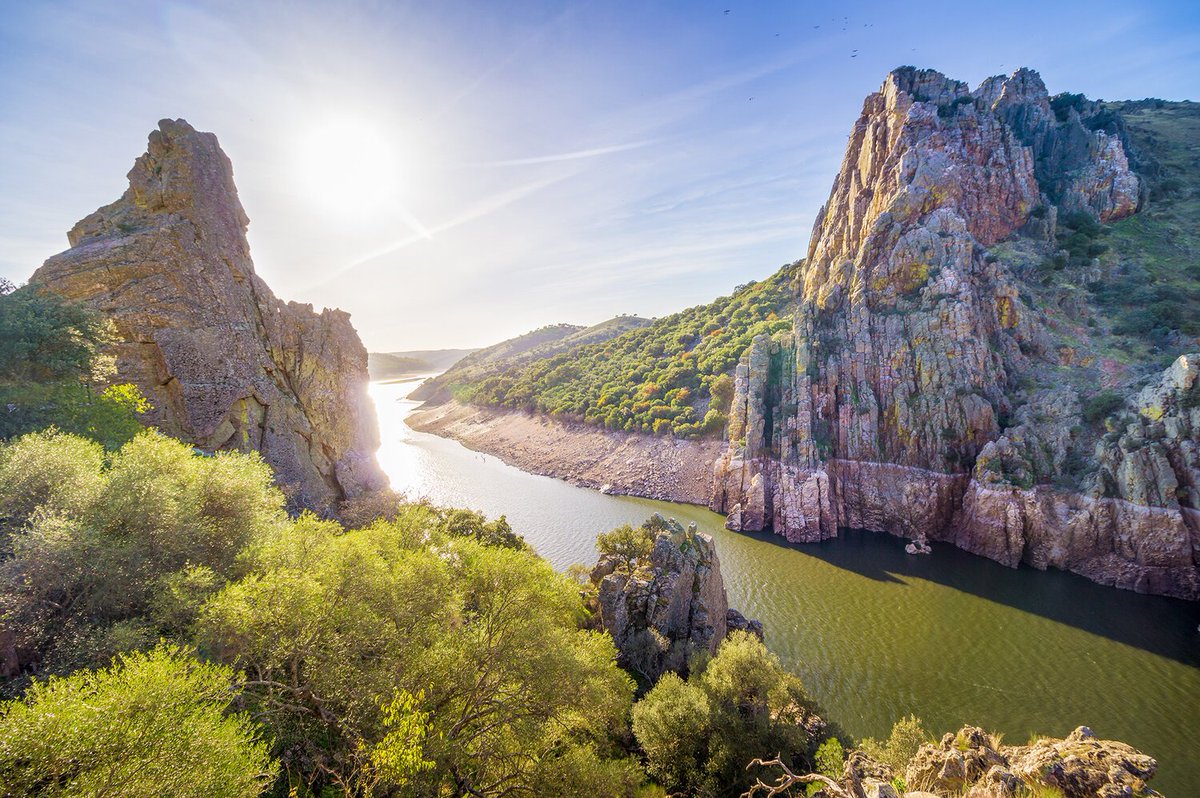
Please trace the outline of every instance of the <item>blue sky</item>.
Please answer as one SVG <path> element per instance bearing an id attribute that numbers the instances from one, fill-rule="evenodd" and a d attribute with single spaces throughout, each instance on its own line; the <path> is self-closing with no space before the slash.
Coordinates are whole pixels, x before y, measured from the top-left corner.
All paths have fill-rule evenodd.
<path id="1" fill-rule="evenodd" d="M 126 173 L 160 117 L 181 117 L 217 135 L 233 163 L 257 269 L 281 298 L 348 309 L 368 348 L 379 350 L 483 345 L 554 321 L 592 323 L 622 312 L 658 316 L 711 299 L 804 255 L 815 212 L 825 200 L 862 99 L 897 65 L 929 66 L 970 83 L 1026 65 L 1040 70 L 1051 91 L 1083 92 L 1092 97 L 1200 99 L 1200 4 L 1179 2 L 833 3 L 783 2 L 430 2 L 3 2 L 0 32 L 0 275 L 20 283 L 48 256 L 66 248 L 65 230 L 124 191 Z"/>

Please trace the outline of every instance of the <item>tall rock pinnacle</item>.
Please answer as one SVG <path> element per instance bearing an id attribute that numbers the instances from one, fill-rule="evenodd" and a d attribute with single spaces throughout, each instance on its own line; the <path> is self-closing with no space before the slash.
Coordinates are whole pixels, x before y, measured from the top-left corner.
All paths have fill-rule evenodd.
<path id="1" fill-rule="evenodd" d="M 1038 74 L 1026 69 L 989 79 L 976 90 L 932 70 L 905 67 L 890 73 L 879 90 L 867 97 L 826 205 L 817 217 L 799 281 L 794 334 L 786 339 L 757 338 L 736 372 L 728 449 L 716 466 L 711 507 L 729 515 L 728 526 L 747 530 L 773 529 L 793 541 L 814 541 L 835 536 L 840 526 L 950 542 L 1013 566 L 1020 562 L 1073 570 L 1097 580 L 1154 593 L 1200 598 L 1200 512 L 1169 495 L 1144 489 L 1156 473 L 1132 473 L 1143 463 L 1113 450 L 1090 458 L 1101 467 L 1090 485 L 1072 491 L 1037 484 L 1036 473 L 1062 475 L 1086 442 L 1080 435 L 1080 391 L 1071 386 L 1068 362 L 1022 278 L 1050 251 L 1059 212 L 1110 222 L 1128 216 L 1139 208 L 1141 184 L 1130 168 L 1120 123 L 1083 106 L 1054 107 Z M 1157 444 L 1163 455 L 1143 468 L 1176 473 L 1169 478 L 1171 487 L 1200 482 L 1200 468 L 1188 439 L 1200 428 L 1200 414 L 1182 413 Z M 1185 401 L 1169 397 L 1163 414 Z"/>
<path id="2" fill-rule="evenodd" d="M 239 200 L 230 162 L 212 133 L 198 132 L 183 120 L 162 120 L 128 175 L 129 187 L 121 198 L 84 218 L 67 234 L 72 248 L 49 259 L 33 276 L 30 282 L 98 309 L 113 320 L 121 339 L 116 347 L 118 379 L 136 383 L 154 405 L 146 421 L 202 449 L 258 451 L 272 467 L 293 506 L 324 510 L 342 499 L 387 484 L 374 459 L 379 435 L 367 391 L 367 354 L 345 312 L 279 301 L 254 271 L 245 234 L 248 219 Z"/>

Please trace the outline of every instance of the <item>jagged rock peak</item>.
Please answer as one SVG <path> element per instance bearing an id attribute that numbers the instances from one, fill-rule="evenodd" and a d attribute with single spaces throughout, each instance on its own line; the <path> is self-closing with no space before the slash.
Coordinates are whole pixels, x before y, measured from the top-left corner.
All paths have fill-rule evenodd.
<path id="1" fill-rule="evenodd" d="M 233 178 L 232 164 L 221 148 L 214 133 L 197 131 L 184 119 L 163 119 L 149 136 L 147 151 L 137 159 L 128 174 L 129 186 L 121 199 L 87 216 L 67 233 L 71 246 L 106 237 L 123 235 L 147 225 L 157 214 L 177 214 L 193 221 L 201 234 L 222 232 L 236 237 L 245 233 L 249 220 L 241 204 Z"/>
<path id="2" fill-rule="evenodd" d="M 113 320 L 121 339 L 115 347 L 119 381 L 136 383 L 154 406 L 146 421 L 204 450 L 230 449 L 261 452 L 295 506 L 327 511 L 343 499 L 387 484 L 373 457 L 379 441 L 373 409 L 366 394 L 367 354 L 346 313 L 336 309 L 314 313 L 311 305 L 280 302 L 255 272 L 245 234 L 249 222 L 238 196 L 231 163 L 212 133 L 200 132 L 181 120 L 162 120 L 128 174 L 129 186 L 121 198 L 83 218 L 67 235 L 72 248 L 48 259 L 30 281 L 69 299 L 92 305 Z"/>

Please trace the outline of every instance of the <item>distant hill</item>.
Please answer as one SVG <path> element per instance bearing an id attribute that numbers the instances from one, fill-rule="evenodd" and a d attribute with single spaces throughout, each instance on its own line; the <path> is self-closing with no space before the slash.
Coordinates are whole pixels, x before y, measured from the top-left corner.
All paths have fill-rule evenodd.
<path id="1" fill-rule="evenodd" d="M 549 325 L 476 351 L 457 363 L 443 375 L 429 381 L 413 392 L 412 397 L 421 400 L 445 400 L 452 397 L 451 386 L 473 383 L 496 373 L 516 369 L 528 364 L 541 361 L 585 345 L 602 343 L 630 331 L 643 328 L 652 324 L 652 320 L 624 314 L 589 327 L 566 324 Z"/>
<path id="2" fill-rule="evenodd" d="M 417 350 L 382 353 L 368 353 L 368 370 L 372 380 L 381 380 L 398 379 L 441 372 L 449 368 L 464 357 L 478 350 L 472 349 L 440 349 L 438 350 Z"/>
<path id="3" fill-rule="evenodd" d="M 435 386 L 421 386 L 425 399 L 455 398 L 472 404 L 495 405 L 546 413 L 616 430 L 694 437 L 721 434 L 726 418 L 733 385 L 728 376 L 716 384 L 717 403 L 711 401 L 715 380 L 730 373 L 755 336 L 789 330 L 794 309 L 792 284 L 800 264 L 789 264 L 764 280 L 739 286 L 729 296 L 624 330 L 611 326 L 621 318 L 584 330 L 563 334 L 554 345 L 529 349 L 519 357 L 487 358 L 485 353 L 514 344 L 510 341 L 477 353 L 440 377 Z"/>

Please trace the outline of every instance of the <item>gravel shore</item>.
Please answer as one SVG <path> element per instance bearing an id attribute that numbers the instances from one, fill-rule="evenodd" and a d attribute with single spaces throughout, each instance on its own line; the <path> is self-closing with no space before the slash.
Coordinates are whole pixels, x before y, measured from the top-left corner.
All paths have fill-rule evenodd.
<path id="1" fill-rule="evenodd" d="M 490 454 L 519 469 L 612 493 L 707 506 L 712 484 L 713 465 L 723 446 L 719 440 L 687 441 L 671 438 L 612 432 L 577 423 L 561 423 L 538 415 L 450 402 L 420 408 L 405 419 L 412 429 L 458 440 L 470 449 Z"/>

